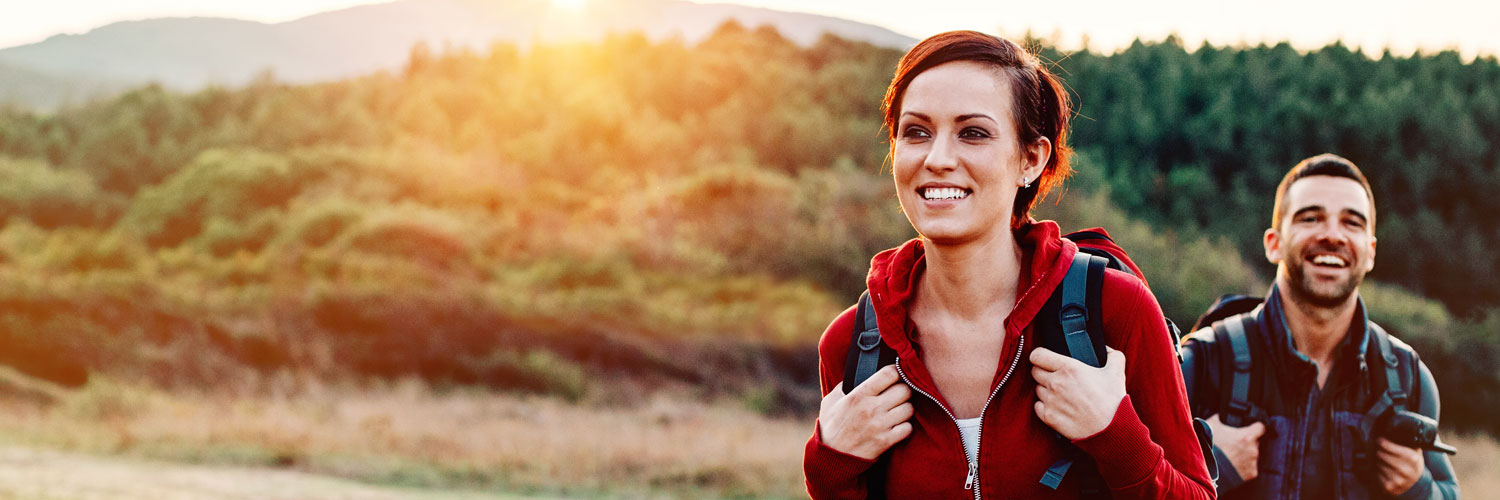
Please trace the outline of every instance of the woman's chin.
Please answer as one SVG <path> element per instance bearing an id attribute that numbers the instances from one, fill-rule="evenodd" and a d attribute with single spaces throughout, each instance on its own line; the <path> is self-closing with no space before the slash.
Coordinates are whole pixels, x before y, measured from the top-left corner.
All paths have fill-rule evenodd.
<path id="1" fill-rule="evenodd" d="M 976 231 L 971 228 L 961 228 L 941 226 L 926 228 L 918 231 L 924 240 L 931 245 L 942 246 L 959 245 L 976 240 L 980 237 L 979 231 Z"/>

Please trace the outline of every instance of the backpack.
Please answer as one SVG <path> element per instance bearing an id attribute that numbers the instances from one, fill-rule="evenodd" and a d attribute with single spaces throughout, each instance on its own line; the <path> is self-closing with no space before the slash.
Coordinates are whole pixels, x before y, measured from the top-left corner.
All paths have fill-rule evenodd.
<path id="1" fill-rule="evenodd" d="M 1267 413 L 1251 399 L 1250 390 L 1254 362 L 1246 331 L 1253 328 L 1259 328 L 1254 310 L 1264 302 L 1263 298 L 1232 294 L 1220 296 L 1193 325 L 1192 332 L 1211 327 L 1217 348 L 1228 350 L 1219 358 L 1232 361 L 1229 401 L 1220 418 L 1227 425 L 1238 427 L 1266 419 Z M 1378 325 L 1370 321 L 1368 326 L 1380 353 L 1373 361 L 1381 366 L 1371 370 L 1380 374 L 1385 391 L 1361 419 L 1359 431 L 1364 436 L 1369 437 L 1376 421 L 1388 411 L 1405 407 L 1410 393 L 1409 381 L 1399 376 L 1399 358 L 1393 354 L 1390 336 Z"/>
<path id="2" fill-rule="evenodd" d="M 1093 313 L 1101 310 L 1102 283 L 1106 268 L 1124 271 L 1149 285 L 1138 267 L 1101 227 L 1068 233 L 1064 238 L 1073 241 L 1079 249 L 1061 283 L 1038 314 L 1039 319 L 1055 315 L 1059 321 L 1039 321 L 1035 326 L 1039 339 L 1038 345 L 1069 356 L 1091 366 L 1102 368 L 1106 353 L 1101 315 Z M 843 390 L 847 393 L 883 366 L 895 363 L 895 351 L 882 342 L 869 292 L 865 291 L 859 299 L 843 380 Z M 1088 458 L 1070 443 L 1070 452 L 1049 467 L 1038 481 L 1052 490 L 1057 488 L 1073 464 L 1080 458 Z M 887 456 L 883 454 L 867 473 L 870 498 L 883 498 L 884 477 L 887 470 Z M 1205 422 L 1195 419 L 1195 429 L 1212 477 L 1218 477 Z M 1084 485 L 1085 494 L 1109 495 L 1098 477 Z M 1173 345 L 1179 345 L 1180 330 L 1168 318 L 1167 329 L 1173 337 Z M 1055 437 L 1067 442 L 1060 434 Z"/>

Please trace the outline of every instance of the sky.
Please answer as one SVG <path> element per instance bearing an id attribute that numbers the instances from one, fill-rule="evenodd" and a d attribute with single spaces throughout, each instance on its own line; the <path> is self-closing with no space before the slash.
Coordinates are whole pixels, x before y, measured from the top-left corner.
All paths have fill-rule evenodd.
<path id="1" fill-rule="evenodd" d="M 1467 56 L 1500 54 L 1500 2 L 1467 0 L 1259 0 L 1247 1 L 1161 0 L 1076 0 L 1059 2 L 994 0 L 737 0 L 733 3 L 836 16 L 882 26 L 917 39 L 952 29 L 972 29 L 1012 37 L 1030 32 L 1051 39 L 1065 49 L 1089 48 L 1107 52 L 1127 45 L 1134 39 L 1158 40 L 1175 33 L 1192 49 L 1207 41 L 1218 46 L 1286 41 L 1301 49 L 1315 49 L 1337 40 L 1376 56 L 1385 46 L 1402 55 L 1420 49 L 1428 52 L 1452 48 Z M 114 21 L 173 16 L 217 16 L 278 23 L 317 13 L 379 0 L 0 0 L 0 48 L 32 43 L 58 33 L 80 33 Z M 620 0 L 550 0 L 555 2 L 584 3 Z"/>

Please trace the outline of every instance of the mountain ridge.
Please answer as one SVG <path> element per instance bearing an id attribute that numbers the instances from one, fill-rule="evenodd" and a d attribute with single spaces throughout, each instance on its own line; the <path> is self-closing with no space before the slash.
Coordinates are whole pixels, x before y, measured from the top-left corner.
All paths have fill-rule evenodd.
<path id="1" fill-rule="evenodd" d="M 834 17 L 722 3 L 696 3 L 680 0 L 633 0 L 594 4 L 588 11 L 564 12 L 538 0 L 492 3 L 469 0 L 401 0 L 349 7 L 278 23 L 216 17 L 169 17 L 115 22 L 80 34 L 59 34 L 35 43 L 0 49 L 0 67 L 13 68 L 12 78 L 0 79 L 0 102 L 43 110 L 86 97 L 100 97 L 121 89 L 155 82 L 177 90 L 191 90 L 211 85 L 239 86 L 270 70 L 281 82 L 306 83 L 337 80 L 402 67 L 416 43 L 437 47 L 483 49 L 498 41 L 522 45 L 570 40 L 593 40 L 616 33 L 641 32 L 654 41 L 675 36 L 691 43 L 703 39 L 724 21 L 733 20 L 750 27 L 770 25 L 798 44 L 810 45 L 825 33 L 881 46 L 905 48 L 916 40 L 885 28 Z"/>

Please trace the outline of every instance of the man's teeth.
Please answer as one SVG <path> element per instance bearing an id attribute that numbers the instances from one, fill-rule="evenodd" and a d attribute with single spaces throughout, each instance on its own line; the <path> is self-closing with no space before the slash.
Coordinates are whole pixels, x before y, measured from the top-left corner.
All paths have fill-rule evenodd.
<path id="1" fill-rule="evenodd" d="M 942 188 L 926 188 L 923 192 L 923 197 L 928 200 L 959 199 L 965 198 L 969 193 L 965 190 L 960 188 L 950 187 L 944 187 Z"/>
<path id="2" fill-rule="evenodd" d="M 1312 259 L 1313 264 L 1328 265 L 1342 267 L 1346 265 L 1346 263 L 1343 259 L 1336 256 L 1326 254 L 1317 256 Z"/>

